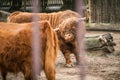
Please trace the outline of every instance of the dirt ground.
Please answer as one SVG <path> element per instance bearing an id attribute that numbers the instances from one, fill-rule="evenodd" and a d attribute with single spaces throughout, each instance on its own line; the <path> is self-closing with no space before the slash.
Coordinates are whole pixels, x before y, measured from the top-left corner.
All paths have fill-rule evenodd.
<path id="1" fill-rule="evenodd" d="M 118 45 L 115 46 L 115 51 L 112 53 L 108 54 L 101 52 L 103 51 L 91 52 L 87 52 L 86 50 L 85 55 L 85 71 L 86 75 L 84 80 L 120 80 L 120 48 L 119 50 L 120 46 L 120 32 L 113 32 L 115 33 L 111 32 L 114 34 L 112 34 L 114 38 L 114 42 Z M 80 79 L 80 69 L 75 64 L 75 66 L 71 68 L 67 68 L 64 66 L 65 62 L 64 58 L 63 57 L 62 53 L 61 52 L 58 56 L 56 64 L 56 80 L 82 80 L 84 79 Z M 19 73 L 18 75 L 14 75 L 11 73 L 10 72 L 7 76 L 7 80 L 24 80 L 24 76 Z M 98 34 L 102 34 L 107 33 L 109 32 L 93 31 L 88 31 L 87 34 L 92 34 L 90 35 Z M 41 74 L 41 78 L 38 79 L 40 80 L 46 80 L 44 73 L 43 71 Z M 74 56 L 75 55 L 71 55 L 71 58 L 74 63 L 76 62 Z M 2 80 L 1 76 L 0 79 L 1 80 Z"/>

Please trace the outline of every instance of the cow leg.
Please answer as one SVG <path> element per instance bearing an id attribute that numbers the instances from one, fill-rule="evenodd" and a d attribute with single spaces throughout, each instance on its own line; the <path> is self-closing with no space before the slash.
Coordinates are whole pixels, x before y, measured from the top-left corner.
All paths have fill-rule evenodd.
<path id="1" fill-rule="evenodd" d="M 25 77 L 25 80 L 33 80 L 30 76 L 29 77 Z"/>
<path id="2" fill-rule="evenodd" d="M 76 60 L 76 65 L 79 65 L 79 55 L 76 54 L 78 53 L 74 53 Z"/>
<path id="3" fill-rule="evenodd" d="M 23 72 L 25 79 L 26 80 L 33 80 L 31 72 L 28 70 L 28 72 Z"/>
<path id="4" fill-rule="evenodd" d="M 27 62 L 27 61 L 22 64 L 22 69 L 21 69 L 24 75 L 25 79 L 26 80 L 34 80 L 32 79 L 32 75 L 31 71 L 32 73 L 32 69 L 30 65 L 30 62 Z"/>
<path id="5" fill-rule="evenodd" d="M 3 71 L 2 70 L 1 74 L 3 78 L 3 80 L 6 80 L 7 72 Z"/>
<path id="6" fill-rule="evenodd" d="M 65 58 L 66 62 L 65 66 L 68 67 L 73 67 L 74 66 L 71 60 L 70 59 L 70 52 L 65 52 L 67 53 L 63 53 Z"/>

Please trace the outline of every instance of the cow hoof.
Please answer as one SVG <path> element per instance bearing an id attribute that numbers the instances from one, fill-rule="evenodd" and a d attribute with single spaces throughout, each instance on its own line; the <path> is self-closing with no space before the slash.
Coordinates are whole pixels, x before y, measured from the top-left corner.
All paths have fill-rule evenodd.
<path id="1" fill-rule="evenodd" d="M 76 66 L 72 63 L 70 64 L 65 64 L 65 67 L 70 68 Z"/>

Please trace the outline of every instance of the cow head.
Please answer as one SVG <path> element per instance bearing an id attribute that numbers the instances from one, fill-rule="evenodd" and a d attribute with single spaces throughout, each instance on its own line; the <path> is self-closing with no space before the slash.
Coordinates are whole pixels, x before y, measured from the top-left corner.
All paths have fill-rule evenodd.
<path id="1" fill-rule="evenodd" d="M 76 32 L 77 24 L 80 20 L 84 20 L 84 18 L 80 18 L 72 17 L 73 18 L 69 18 L 64 21 L 60 24 L 58 28 L 54 29 L 55 31 L 59 32 L 61 38 L 67 42 L 70 42 L 75 40 L 76 38 Z"/>

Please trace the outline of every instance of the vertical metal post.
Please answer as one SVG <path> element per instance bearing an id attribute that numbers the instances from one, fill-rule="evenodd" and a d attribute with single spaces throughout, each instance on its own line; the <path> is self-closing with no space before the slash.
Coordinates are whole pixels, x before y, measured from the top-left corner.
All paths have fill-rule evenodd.
<path id="1" fill-rule="evenodd" d="M 33 40 L 32 44 L 33 42 L 32 46 L 33 44 L 32 49 L 33 49 L 32 52 L 33 66 L 32 64 L 33 72 L 33 80 L 37 80 L 37 76 L 40 72 L 40 55 L 41 49 L 40 45 L 41 47 L 40 43 L 41 39 L 40 41 L 39 31 L 39 27 L 37 26 L 40 26 L 37 21 L 38 21 L 38 18 L 36 13 L 40 12 L 39 11 L 39 1 L 37 0 L 32 0 L 33 12 L 34 13 L 33 18 L 34 23 L 33 26 L 33 34 L 32 38 L 33 36 L 32 42 Z"/>
<path id="2" fill-rule="evenodd" d="M 85 72 L 85 65 L 86 67 L 85 62 L 85 56 L 84 45 L 84 41 L 85 31 L 86 33 L 85 25 L 84 21 L 80 21 L 82 22 L 79 22 L 77 26 L 78 26 L 77 29 L 78 27 L 77 32 L 77 45 L 78 43 L 77 47 L 77 51 L 78 55 L 77 53 L 79 66 L 80 72 L 80 80 L 85 80 L 86 75 Z M 76 10 L 83 18 L 83 7 L 84 5 L 83 0 L 76 0 L 75 5 L 76 3 Z"/>

